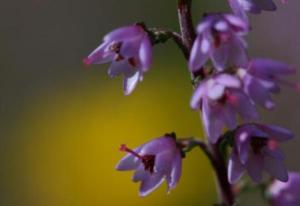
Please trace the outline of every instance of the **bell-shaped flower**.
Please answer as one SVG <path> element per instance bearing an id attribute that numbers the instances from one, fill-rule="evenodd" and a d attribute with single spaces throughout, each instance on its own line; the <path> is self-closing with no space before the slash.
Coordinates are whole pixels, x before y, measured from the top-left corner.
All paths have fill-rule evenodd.
<path id="1" fill-rule="evenodd" d="M 190 103 L 192 109 L 200 109 L 202 112 L 202 119 L 206 133 L 211 143 L 216 143 L 221 134 L 222 130 L 225 126 L 230 129 L 235 129 L 237 125 L 237 113 L 241 116 L 243 120 L 249 121 L 258 119 L 258 115 L 255 108 L 250 99 L 243 91 L 241 87 L 241 83 L 239 79 L 233 75 L 225 74 L 218 74 L 214 76 L 201 82 L 195 90 Z"/>
<path id="2" fill-rule="evenodd" d="M 230 183 L 234 183 L 238 181 L 243 174 L 245 169 L 249 175 L 254 182 L 260 182 L 262 178 L 263 171 L 265 171 L 275 178 L 281 181 L 288 181 L 288 174 L 286 169 L 284 165 L 284 156 L 283 152 L 279 149 L 278 144 L 291 139 L 293 135 L 290 131 L 284 128 L 272 125 L 266 125 L 256 124 L 246 124 L 241 126 L 235 131 L 234 144 L 231 156 L 229 161 L 228 168 L 228 178 Z"/>
<path id="3" fill-rule="evenodd" d="M 248 24 L 240 18 L 234 15 L 228 14 L 208 14 L 203 20 L 197 27 L 197 36 L 192 48 L 189 61 L 189 68 L 191 72 L 195 72 L 201 69 L 208 59 L 210 58 L 212 62 L 214 67 L 219 71 L 224 70 L 226 66 L 235 66 L 240 67 L 246 65 L 248 61 L 246 48 L 247 46 L 243 36 L 247 34 L 248 30 Z"/>
<path id="4" fill-rule="evenodd" d="M 127 95 L 131 93 L 134 89 L 139 81 L 143 80 L 143 75 L 150 67 L 152 60 L 152 47 L 151 42 L 147 33 L 142 26 L 137 24 L 135 25 L 124 27 L 119 28 L 109 33 L 103 38 L 103 42 L 84 60 L 85 65 L 96 64 L 102 64 L 110 62 L 111 64 L 109 68 L 108 73 L 112 78 L 120 74 L 124 74 L 124 93 Z"/>
<path id="5" fill-rule="evenodd" d="M 286 64 L 281 62 L 268 59 L 261 59 L 257 58 L 250 61 L 246 69 L 240 67 L 237 71 L 237 74 L 240 78 L 242 80 L 245 93 L 256 103 L 268 109 L 272 109 L 275 105 L 272 99 L 271 94 L 278 93 L 280 89 L 279 84 L 283 84 L 288 85 L 294 87 L 299 90 L 299 85 L 295 84 L 285 81 L 282 77 L 289 75 L 295 74 L 295 69 L 290 66 Z"/>
<path id="6" fill-rule="evenodd" d="M 130 170 L 135 170 L 132 181 L 136 182 L 141 182 L 139 192 L 142 197 L 147 195 L 161 185 L 164 180 L 166 180 L 169 191 L 175 187 L 180 178 L 181 174 L 182 158 L 181 148 L 177 145 L 176 140 L 173 136 L 169 135 L 165 135 L 165 136 L 157 138 L 149 142 L 148 142 L 133 150 L 129 149 L 124 145 L 121 146 L 121 151 L 124 151 L 128 153 L 118 164 L 116 167 L 117 170 L 125 171 Z"/>
<path id="7" fill-rule="evenodd" d="M 294 172 L 289 172 L 289 178 L 288 182 L 283 182 L 276 180 L 270 185 L 267 192 L 270 199 L 270 205 L 273 206 L 299 206 L 300 204 L 300 177 L 300 173 Z"/>

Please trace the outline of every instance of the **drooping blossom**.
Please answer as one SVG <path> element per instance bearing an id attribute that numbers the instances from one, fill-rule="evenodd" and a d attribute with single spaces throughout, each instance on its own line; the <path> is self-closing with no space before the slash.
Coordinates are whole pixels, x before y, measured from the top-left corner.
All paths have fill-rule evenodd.
<path id="1" fill-rule="evenodd" d="M 272 183 L 268 189 L 268 194 L 270 198 L 270 200 L 271 206 L 299 206 L 300 204 L 300 177 L 300 173 L 293 172 L 289 172 L 289 178 L 288 182 L 281 182 L 276 180 Z"/>
<path id="2" fill-rule="evenodd" d="M 242 81 L 245 92 L 254 102 L 268 109 L 272 109 L 275 105 L 272 99 L 271 94 L 278 93 L 280 89 L 279 84 L 287 84 L 299 90 L 298 86 L 297 84 L 289 83 L 282 78 L 289 75 L 295 74 L 295 69 L 288 65 L 287 64 L 269 59 L 256 58 L 250 61 L 247 68 L 240 68 L 236 71 L 238 75 Z"/>
<path id="3" fill-rule="evenodd" d="M 254 182 L 260 182 L 262 178 L 263 171 L 265 171 L 278 180 L 286 182 L 288 180 L 288 176 L 287 171 L 284 165 L 284 156 L 283 152 L 279 149 L 278 144 L 286 141 L 291 139 L 293 135 L 290 131 L 284 128 L 272 125 L 268 125 L 256 124 L 246 124 L 241 126 L 236 130 L 234 140 L 234 145 L 232 153 L 229 161 L 228 170 L 228 178 L 230 183 L 234 183 L 238 181 L 244 172 L 246 170 L 249 175 Z"/>
<path id="4" fill-rule="evenodd" d="M 225 126 L 230 129 L 235 129 L 237 125 L 237 113 L 241 116 L 243 120 L 254 120 L 258 119 L 258 115 L 254 106 L 249 98 L 243 91 L 241 87 L 241 83 L 239 79 L 233 75 L 225 74 L 221 73 L 201 82 L 195 90 L 191 100 L 190 104 L 193 109 L 200 109 L 202 112 L 202 119 L 206 133 L 211 143 L 216 143 L 218 139 L 221 134 L 222 130 Z"/>
<path id="5" fill-rule="evenodd" d="M 148 142 L 137 148 L 133 150 L 129 149 L 124 145 L 121 146 L 121 151 L 124 151 L 128 153 L 118 164 L 116 168 L 118 170 L 124 171 L 131 170 L 135 170 L 132 181 L 137 182 L 141 181 L 139 193 L 141 196 L 145 196 L 160 186 L 163 181 L 166 180 L 168 187 L 168 192 L 175 187 L 180 178 L 181 174 L 182 156 L 180 148 L 177 145 L 176 141 L 174 137 L 170 135 L 165 135 Z"/>
<path id="6" fill-rule="evenodd" d="M 248 63 L 246 48 L 246 43 L 243 37 L 248 31 L 248 24 L 240 18 L 234 15 L 228 14 L 208 14 L 203 20 L 197 27 L 197 37 L 193 45 L 189 61 L 189 69 L 193 72 L 199 71 L 210 57 L 214 67 L 219 71 L 224 70 L 226 66 L 244 66 Z"/>
<path id="7" fill-rule="evenodd" d="M 134 89 L 139 81 L 143 80 L 143 75 L 150 67 L 152 60 L 152 46 L 149 38 L 147 34 L 141 25 L 133 25 L 131 26 L 123 27 L 116 29 L 104 36 L 103 41 L 84 61 L 85 65 L 96 64 L 102 64 L 112 62 L 108 70 L 108 74 L 112 77 L 122 74 L 124 75 L 124 93 L 127 95 L 131 93 Z"/>

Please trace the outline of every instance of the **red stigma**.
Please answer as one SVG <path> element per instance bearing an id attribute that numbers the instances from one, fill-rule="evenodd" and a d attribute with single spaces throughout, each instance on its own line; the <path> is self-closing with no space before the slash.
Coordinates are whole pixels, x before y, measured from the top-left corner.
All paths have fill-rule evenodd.
<path id="1" fill-rule="evenodd" d="M 90 58 L 87 58 L 83 59 L 83 64 L 86 66 L 90 66 L 92 64 L 92 60 Z"/>
<path id="2" fill-rule="evenodd" d="M 275 140 L 272 139 L 268 141 L 268 147 L 273 150 L 274 150 L 278 148 L 278 142 Z"/>

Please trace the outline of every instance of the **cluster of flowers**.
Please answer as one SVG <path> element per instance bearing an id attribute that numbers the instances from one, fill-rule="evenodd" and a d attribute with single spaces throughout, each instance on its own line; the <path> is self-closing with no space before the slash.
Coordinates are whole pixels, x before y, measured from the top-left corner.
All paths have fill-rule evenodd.
<path id="1" fill-rule="evenodd" d="M 300 201 L 296 194 L 300 189 L 300 175 L 295 173 L 288 174 L 283 162 L 284 156 L 277 144 L 291 139 L 293 135 L 289 130 L 273 125 L 258 124 L 259 116 L 256 110 L 256 104 L 270 110 L 273 109 L 275 105 L 272 99 L 273 94 L 278 93 L 282 84 L 288 85 L 299 89 L 298 85 L 286 81 L 282 78 L 295 73 L 295 69 L 284 63 L 270 59 L 258 58 L 249 58 L 247 52 L 247 45 L 244 38 L 249 31 L 249 24 L 247 12 L 259 13 L 263 10 L 275 10 L 276 6 L 272 0 L 228 0 L 230 6 L 233 10 L 233 14 L 215 13 L 205 15 L 197 28 L 197 35 L 190 53 L 189 64 L 189 70 L 198 81 L 190 102 L 191 108 L 201 111 L 204 128 L 210 144 L 215 144 L 221 139 L 224 128 L 234 131 L 234 143 L 228 165 L 228 181 L 233 184 L 238 182 L 245 170 L 254 182 L 260 182 L 262 178 L 262 172 L 265 171 L 277 180 L 270 187 L 269 192 L 274 206 L 291 205 L 300 205 Z M 83 62 L 88 65 L 112 62 L 107 73 L 112 77 L 122 74 L 124 78 L 124 92 L 127 96 L 134 90 L 138 82 L 143 80 L 144 74 L 149 70 L 152 60 L 152 42 L 148 32 L 142 25 L 137 24 L 116 29 L 103 37 L 103 43 L 92 52 Z M 123 145 L 120 150 L 128 153 L 117 165 L 117 170 L 135 170 L 133 182 L 141 181 L 140 195 L 145 196 L 155 189 L 166 179 L 169 190 L 175 187 L 180 178 L 183 153 L 181 145 L 173 134 L 167 134 L 132 150 Z M 238 126 L 238 117 L 242 120 L 243 124 Z"/>

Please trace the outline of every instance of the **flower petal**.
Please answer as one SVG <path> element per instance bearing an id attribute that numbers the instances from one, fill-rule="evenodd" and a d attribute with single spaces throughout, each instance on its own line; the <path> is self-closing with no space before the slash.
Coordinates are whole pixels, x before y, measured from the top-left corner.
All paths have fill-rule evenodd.
<path id="1" fill-rule="evenodd" d="M 127 95 L 131 94 L 131 93 L 135 88 L 137 84 L 140 79 L 140 73 L 141 72 L 137 71 L 136 72 L 133 76 L 129 77 L 125 77 L 124 80 L 124 94 Z"/>
<path id="2" fill-rule="evenodd" d="M 164 179 L 162 174 L 156 173 L 153 174 L 148 176 L 150 177 L 146 178 L 141 182 L 139 194 L 141 195 L 139 196 L 145 196 L 152 192 L 153 191 L 161 185 Z"/>
<path id="3" fill-rule="evenodd" d="M 181 176 L 182 168 L 182 157 L 180 151 L 178 150 L 172 164 L 172 171 L 171 169 L 170 177 L 168 183 L 168 190 L 173 189 L 175 187 L 179 180 Z"/>
<path id="4" fill-rule="evenodd" d="M 152 61 L 152 46 L 150 41 L 148 35 L 145 35 L 141 43 L 140 49 L 139 52 L 139 60 L 140 58 L 141 67 L 142 71 L 146 71 L 150 68 Z"/>
<path id="5" fill-rule="evenodd" d="M 204 127 L 205 130 L 209 140 L 212 144 L 216 143 L 220 136 L 224 124 L 221 119 L 213 110 L 212 106 L 210 105 L 209 104 L 208 100 L 204 99 L 203 98 L 202 105 L 202 116 Z"/>
<path id="6" fill-rule="evenodd" d="M 206 85 L 204 81 L 203 83 L 200 83 L 194 92 L 191 99 L 190 104 L 191 108 L 194 109 L 199 109 L 200 107 L 200 103 L 203 96 L 205 92 Z"/>
<path id="7" fill-rule="evenodd" d="M 228 167 L 228 181 L 232 184 L 236 183 L 241 177 L 242 176 L 244 171 L 244 167 L 239 160 L 239 159 L 236 153 L 233 151 L 229 160 Z"/>
<path id="8" fill-rule="evenodd" d="M 189 68 L 191 72 L 193 72 L 197 71 L 202 68 L 203 64 L 207 61 L 209 53 L 208 53 L 210 49 L 210 43 L 208 39 L 203 36 L 205 35 L 199 35 L 196 39 L 194 43 L 190 54 L 189 63 Z"/>
<path id="9" fill-rule="evenodd" d="M 263 160 L 263 158 L 261 156 L 257 155 L 251 155 L 251 156 L 248 161 L 246 166 L 247 170 L 247 171 L 249 175 L 252 179 L 253 181 L 257 183 L 261 181 L 262 179 Z"/>
<path id="10" fill-rule="evenodd" d="M 140 166 L 141 162 L 139 159 L 131 154 L 128 154 L 120 160 L 116 167 L 116 169 L 121 171 L 128 170 L 132 170 L 136 169 Z M 139 147 L 133 150 L 137 153 L 139 153 L 142 147 Z"/>
<path id="11" fill-rule="evenodd" d="M 263 131 L 269 134 L 270 137 L 278 141 L 286 141 L 292 139 L 294 137 L 293 133 L 289 130 L 285 128 L 273 125 L 262 125 L 260 126 Z"/>
<path id="12" fill-rule="evenodd" d="M 140 26 L 134 25 L 130 25 L 132 26 L 127 26 L 118 28 L 112 31 L 106 35 L 105 35 L 103 39 L 105 42 L 108 41 L 122 41 L 126 39 L 130 39 L 135 37 L 138 36 L 142 35 L 145 33 Z"/>
<path id="13" fill-rule="evenodd" d="M 271 158 L 266 156 L 264 166 L 266 171 L 271 175 L 277 179 L 281 181 L 286 182 L 288 181 L 288 174 L 286 169 L 284 165 L 282 160 Z"/>

